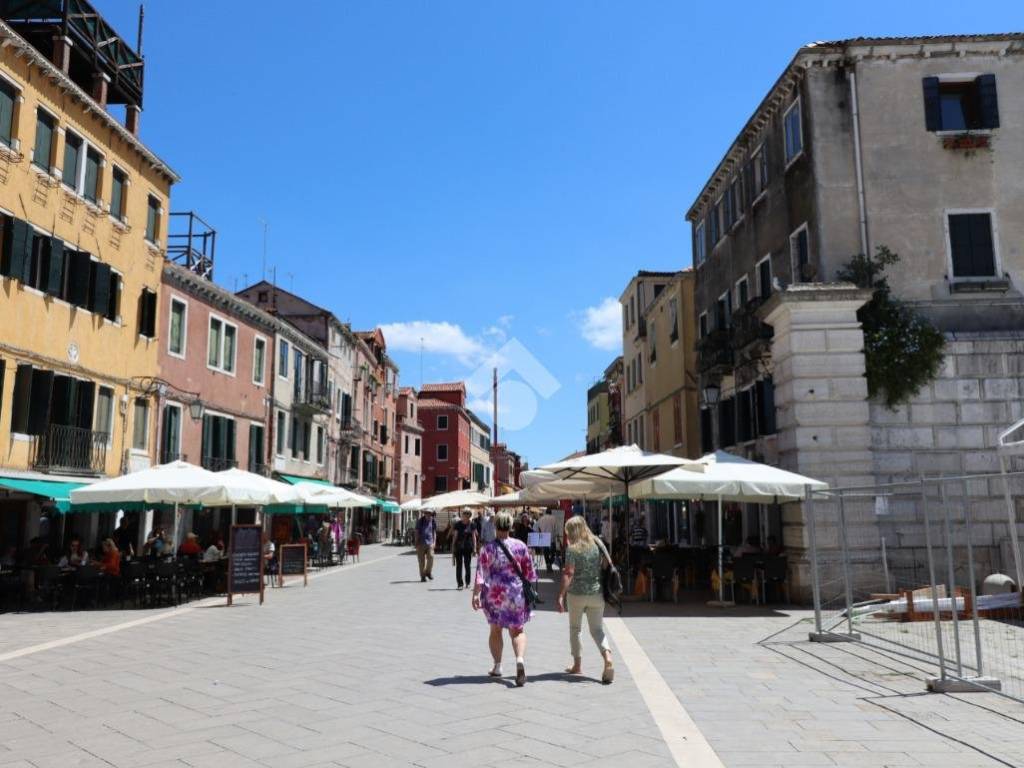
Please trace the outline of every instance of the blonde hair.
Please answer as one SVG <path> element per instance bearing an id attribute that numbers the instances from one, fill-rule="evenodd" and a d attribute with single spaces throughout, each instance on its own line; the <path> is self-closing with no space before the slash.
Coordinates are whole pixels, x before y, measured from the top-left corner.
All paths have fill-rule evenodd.
<path id="1" fill-rule="evenodd" d="M 494 523 L 496 530 L 505 531 L 510 531 L 513 526 L 513 519 L 511 514 L 506 511 L 499 511 L 494 517 Z"/>
<path id="2" fill-rule="evenodd" d="M 576 515 L 565 522 L 565 532 L 568 539 L 569 547 L 577 551 L 588 549 L 595 544 L 594 537 L 585 519 L 581 515 Z"/>

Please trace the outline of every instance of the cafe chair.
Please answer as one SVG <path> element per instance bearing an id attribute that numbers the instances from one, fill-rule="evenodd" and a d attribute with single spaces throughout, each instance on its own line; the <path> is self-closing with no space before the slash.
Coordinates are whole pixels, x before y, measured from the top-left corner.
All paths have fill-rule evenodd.
<path id="1" fill-rule="evenodd" d="M 49 605 L 50 610 L 56 610 L 61 602 L 63 591 L 62 571 L 57 565 L 41 565 L 34 569 L 35 584 L 34 601 L 40 606 Z"/>
<path id="2" fill-rule="evenodd" d="M 760 604 L 759 576 L 757 566 L 757 560 L 755 557 L 746 556 L 735 559 L 733 563 L 733 584 L 737 584 L 746 589 L 751 600 L 756 604 Z"/>
<path id="3" fill-rule="evenodd" d="M 660 591 L 665 585 L 672 587 L 676 572 L 676 553 L 674 549 L 659 549 L 654 552 L 653 560 L 651 569 L 652 573 L 651 584 L 651 603 L 660 595 L 664 593 Z M 673 600 L 677 601 L 677 590 L 673 590 L 674 594 Z"/>
<path id="4" fill-rule="evenodd" d="M 360 541 L 355 538 L 350 538 L 347 542 L 346 546 L 347 554 L 355 561 L 359 561 Z"/>
<path id="5" fill-rule="evenodd" d="M 99 570 L 96 566 L 88 565 L 82 565 L 75 571 L 71 598 L 71 610 L 75 609 L 78 602 L 79 595 L 83 594 L 91 599 L 93 607 L 97 607 L 100 576 Z"/>
<path id="6" fill-rule="evenodd" d="M 147 576 L 146 565 L 140 561 L 135 560 L 121 564 L 122 579 L 121 600 L 122 609 L 130 596 L 133 600 L 136 608 L 140 608 L 146 602 L 147 594 Z"/>
<path id="7" fill-rule="evenodd" d="M 172 562 L 158 562 L 155 566 L 151 583 L 151 589 L 154 602 L 165 598 L 168 604 L 178 604 L 176 597 L 177 575 L 177 563 Z"/>
<path id="8" fill-rule="evenodd" d="M 790 601 L 788 578 L 788 562 L 785 556 L 767 557 L 764 563 L 764 585 L 767 590 L 767 585 L 775 585 L 780 588 L 785 598 L 787 605 Z"/>

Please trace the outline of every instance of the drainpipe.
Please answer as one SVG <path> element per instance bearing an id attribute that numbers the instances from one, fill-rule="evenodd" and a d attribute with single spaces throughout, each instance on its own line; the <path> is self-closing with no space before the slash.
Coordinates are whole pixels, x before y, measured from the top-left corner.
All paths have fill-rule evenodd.
<path id="1" fill-rule="evenodd" d="M 868 242 L 866 206 L 865 200 L 859 119 L 859 110 L 855 70 L 850 69 L 847 74 L 850 86 L 850 93 L 852 116 L 854 151 L 859 214 L 859 221 L 861 252 L 866 256 L 870 256 Z"/>

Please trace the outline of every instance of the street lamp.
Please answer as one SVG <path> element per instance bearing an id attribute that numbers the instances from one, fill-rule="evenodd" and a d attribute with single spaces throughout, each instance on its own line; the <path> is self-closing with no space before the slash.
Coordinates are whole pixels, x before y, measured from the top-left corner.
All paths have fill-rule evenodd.
<path id="1" fill-rule="evenodd" d="M 189 404 L 189 411 L 190 415 L 193 420 L 198 420 L 202 418 L 204 413 L 204 404 L 198 397 Z"/>
<path id="2" fill-rule="evenodd" d="M 719 401 L 721 390 L 720 384 L 710 383 L 703 388 L 704 400 L 708 406 L 716 406 Z"/>

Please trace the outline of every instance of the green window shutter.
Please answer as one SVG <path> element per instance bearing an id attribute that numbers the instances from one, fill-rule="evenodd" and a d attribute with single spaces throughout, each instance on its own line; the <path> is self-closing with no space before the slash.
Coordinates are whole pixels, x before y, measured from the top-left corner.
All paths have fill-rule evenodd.
<path id="1" fill-rule="evenodd" d="M 86 198 L 92 202 L 96 202 L 98 197 L 98 185 L 101 157 L 96 153 L 90 150 L 88 150 L 86 156 L 84 187 L 83 193 Z"/>
<path id="2" fill-rule="evenodd" d="M 63 292 L 63 284 L 65 257 L 64 243 L 57 238 L 50 238 L 49 249 L 50 254 L 49 269 L 49 273 L 47 277 L 46 292 L 50 295 L 57 297 L 61 297 Z"/>
<path id="3" fill-rule="evenodd" d="M 31 261 L 32 229 L 27 222 L 20 219 L 13 219 L 12 230 L 8 276 L 26 283 L 25 274 L 30 266 Z"/>
<path id="4" fill-rule="evenodd" d="M 28 429 L 29 407 L 31 400 L 31 390 L 33 375 L 33 367 L 29 365 L 18 365 L 16 370 L 11 415 L 11 433 L 26 434 Z"/>
<path id="5" fill-rule="evenodd" d="M 68 275 L 68 296 L 70 303 L 80 307 L 87 307 L 90 287 L 91 269 L 91 260 L 88 253 L 81 251 L 66 251 L 65 257 L 69 262 Z"/>
<path id="6" fill-rule="evenodd" d="M 16 97 L 15 90 L 4 81 L 0 85 L 0 141 L 9 146 L 11 145 L 13 124 L 13 114 Z"/>
<path id="7" fill-rule="evenodd" d="M 925 77 L 922 81 L 925 111 L 926 130 L 932 132 L 938 131 L 942 130 L 942 123 L 941 104 L 939 88 L 939 79 L 936 77 Z"/>
<path id="8" fill-rule="evenodd" d="M 38 167 L 49 173 L 53 140 L 53 120 L 45 113 L 37 110 L 37 120 L 35 141 L 32 162 Z"/>
<path id="9" fill-rule="evenodd" d="M 213 436 L 212 423 L 213 417 L 208 415 L 204 415 L 202 429 L 202 455 L 200 458 L 200 463 L 204 463 L 208 457 L 212 456 L 213 450 Z"/>
<path id="10" fill-rule="evenodd" d="M 100 314 L 106 314 L 109 308 L 109 297 L 111 269 L 109 265 L 93 261 L 93 273 L 91 282 L 90 303 L 89 307 L 92 312 Z"/>
<path id="11" fill-rule="evenodd" d="M 35 369 L 33 372 L 31 388 L 31 397 L 29 406 L 27 434 L 36 435 L 42 434 L 49 423 L 51 398 L 54 376 L 54 371 Z"/>
<path id="12" fill-rule="evenodd" d="M 981 126 L 987 129 L 999 127 L 998 102 L 996 88 L 996 79 L 994 74 L 985 74 L 976 78 Z"/>
<path id="13" fill-rule="evenodd" d="M 67 132 L 65 139 L 64 165 L 62 172 L 62 181 L 70 188 L 77 190 L 78 166 L 82 144 L 81 139 Z"/>
<path id="14" fill-rule="evenodd" d="M 96 396 L 96 387 L 95 383 L 87 381 L 77 381 L 76 406 L 76 427 L 92 430 Z"/>

